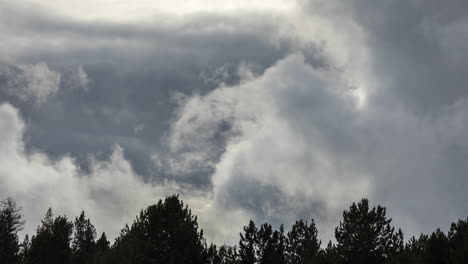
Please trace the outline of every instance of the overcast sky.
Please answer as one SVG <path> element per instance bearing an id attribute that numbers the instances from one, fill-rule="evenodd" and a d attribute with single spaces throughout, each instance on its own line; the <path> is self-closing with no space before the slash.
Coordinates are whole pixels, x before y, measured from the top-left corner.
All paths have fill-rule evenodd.
<path id="1" fill-rule="evenodd" d="M 0 2 L 0 199 L 11 195 L 22 207 L 26 222 L 25 232 L 33 234 L 48 207 L 73 219 L 84 209 L 99 231 L 114 239 L 125 223 L 131 223 L 139 210 L 175 192 L 193 209 L 210 242 L 234 244 L 249 219 L 288 227 L 297 219 L 316 219 L 320 238 L 325 242 L 332 238 L 343 211 L 354 201 L 367 197 L 373 205 L 384 205 L 395 226 L 402 228 L 406 236 L 448 228 L 451 221 L 468 217 L 468 2 L 461 0 L 400 0 L 386 1 L 364 0 L 268 0 L 212 0 L 145 0 L 131 1 L 109 0 L 22 0 Z"/>

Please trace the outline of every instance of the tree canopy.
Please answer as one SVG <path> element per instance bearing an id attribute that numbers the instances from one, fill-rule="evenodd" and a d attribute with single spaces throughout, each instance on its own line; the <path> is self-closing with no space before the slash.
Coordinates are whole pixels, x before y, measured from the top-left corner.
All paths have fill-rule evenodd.
<path id="1" fill-rule="evenodd" d="M 386 214 L 386 208 L 379 205 L 371 208 L 367 199 L 352 204 L 343 214 L 343 218 L 335 230 L 336 243 L 329 242 L 323 247 L 313 218 L 309 221 L 297 220 L 286 233 L 283 225 L 275 227 L 268 223 L 258 225 L 252 220 L 245 226 L 239 236 L 239 242 L 236 246 L 208 244 L 197 222 L 197 218 L 176 194 L 165 198 L 141 211 L 131 225 L 125 225 L 120 234 L 112 244 L 108 241 L 106 234 L 102 233 L 97 240 L 97 230 L 83 210 L 73 223 L 65 216 L 59 215 L 55 218 L 51 208 L 48 209 L 31 240 L 27 234 L 19 244 L 18 232 L 22 230 L 24 223 L 21 213 L 21 209 L 11 197 L 0 202 L 0 263 L 13 264 L 118 264 L 143 263 L 186 264 L 352 264 L 356 263 L 415 264 L 466 264 L 468 259 L 468 219 L 452 223 L 447 234 L 438 229 L 428 235 L 422 234 L 418 237 L 412 237 L 404 244 L 403 232 L 394 228 Z"/>

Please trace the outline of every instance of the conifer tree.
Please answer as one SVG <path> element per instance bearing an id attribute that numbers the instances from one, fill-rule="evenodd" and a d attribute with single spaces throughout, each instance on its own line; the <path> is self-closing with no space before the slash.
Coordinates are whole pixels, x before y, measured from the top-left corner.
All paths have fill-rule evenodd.
<path id="1" fill-rule="evenodd" d="M 54 220 L 52 210 L 50 207 L 37 230 L 36 235 L 31 238 L 31 247 L 27 257 L 28 263 L 41 264 L 66 264 L 71 263 L 72 257 L 72 251 L 70 247 L 71 238 L 73 231 L 73 223 L 68 221 L 67 216 L 58 216 Z"/>
<path id="2" fill-rule="evenodd" d="M 221 264 L 222 259 L 216 246 L 212 242 L 209 247 L 206 248 L 205 257 L 205 263 L 208 264 Z"/>
<path id="3" fill-rule="evenodd" d="M 237 249 L 237 247 L 233 247 L 224 245 L 222 246 L 221 246 L 218 252 L 218 254 L 221 260 L 221 264 L 236 264 L 240 262 L 240 258 Z"/>
<path id="4" fill-rule="evenodd" d="M 460 220 L 456 223 L 452 223 L 450 229 L 448 233 L 448 237 L 450 245 L 450 262 L 454 264 L 468 263 L 468 218 L 465 220 Z"/>
<path id="5" fill-rule="evenodd" d="M 256 253 L 258 249 L 257 248 L 258 243 L 257 228 L 252 220 L 250 220 L 249 225 L 244 227 L 244 234 L 240 233 L 239 250 L 240 264 L 253 264 L 257 263 L 257 255 Z"/>
<path id="6" fill-rule="evenodd" d="M 19 251 L 20 249 L 17 233 L 23 229 L 24 222 L 20 213 L 21 209 L 12 198 L 8 198 L 0 202 L 0 263 L 9 263 L 14 264 L 19 263 L 20 259 Z"/>
<path id="7" fill-rule="evenodd" d="M 399 237 L 390 224 L 391 220 L 386 218 L 386 208 L 379 206 L 369 209 L 369 203 L 367 199 L 363 199 L 357 205 L 353 203 L 348 211 L 343 211 L 343 219 L 335 230 L 335 237 L 337 241 L 336 251 L 342 259 L 344 263 L 351 264 L 375 264 L 384 263 L 388 258 L 396 252 L 400 244 Z"/>
<path id="8" fill-rule="evenodd" d="M 430 235 L 428 239 L 425 253 L 424 258 L 424 262 L 428 264 L 449 264 L 449 254 L 450 250 L 449 241 L 446 235 L 439 229 L 438 229 Z"/>
<path id="9" fill-rule="evenodd" d="M 310 264 L 339 264 L 341 260 L 336 250 L 335 244 L 334 246 L 330 240 L 326 248 L 322 248 L 320 249 L 312 260 L 308 260 L 303 263 Z"/>
<path id="10" fill-rule="evenodd" d="M 305 222 L 302 220 L 296 221 L 291 230 L 287 235 L 288 242 L 287 245 L 287 259 L 289 264 L 301 264 L 306 263 L 311 261 L 318 252 L 320 248 L 321 242 L 317 237 L 318 233 L 313 218 L 309 224 L 306 220 Z"/>
<path id="11" fill-rule="evenodd" d="M 176 195 L 165 198 L 164 202 L 160 200 L 156 205 L 151 205 L 146 209 L 141 211 L 139 215 L 130 228 L 123 230 L 121 236 L 116 240 L 116 244 L 113 251 L 117 256 L 120 263 L 156 263 L 179 264 L 201 264 L 204 260 L 204 244 L 203 231 L 198 229 L 197 219 Z"/>
<path id="12" fill-rule="evenodd" d="M 30 253 L 31 242 L 30 241 L 29 236 L 30 235 L 26 234 L 23 241 L 20 246 L 20 263 L 28 263 L 28 257 Z"/>
<path id="13" fill-rule="evenodd" d="M 285 245 L 286 241 L 284 233 L 284 228 L 282 225 L 279 230 L 275 230 L 271 235 L 264 248 L 260 263 L 263 264 L 286 264 L 285 251 Z"/>
<path id="14" fill-rule="evenodd" d="M 101 236 L 96 242 L 96 250 L 100 252 L 107 252 L 110 248 L 110 242 L 109 242 L 105 233 L 104 231 Z"/>
<path id="15" fill-rule="evenodd" d="M 94 257 L 95 252 L 96 248 L 96 241 L 95 243 L 96 236 L 96 232 L 95 227 L 91 223 L 89 218 L 87 219 L 83 210 L 79 217 L 75 218 L 74 229 L 74 236 L 72 244 L 73 256 L 73 262 L 79 264 L 86 264 L 91 263 Z"/>

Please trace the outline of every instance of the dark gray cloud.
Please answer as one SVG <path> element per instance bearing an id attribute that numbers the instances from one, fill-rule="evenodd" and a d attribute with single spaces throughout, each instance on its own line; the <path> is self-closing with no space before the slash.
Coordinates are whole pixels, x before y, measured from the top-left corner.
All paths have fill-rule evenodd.
<path id="1" fill-rule="evenodd" d="M 78 158 L 84 167 L 89 153 L 108 152 L 113 144 L 119 144 L 126 149 L 125 155 L 131 160 L 137 172 L 150 177 L 161 177 L 161 171 L 154 172 L 149 156 L 162 148 L 160 140 L 167 128 L 178 102 L 172 99 L 175 94 L 203 94 L 215 88 L 218 83 L 206 80 L 220 68 L 224 68 L 229 76 L 224 82 L 235 83 L 237 78 L 234 72 L 240 63 L 253 62 L 260 72 L 283 56 L 288 51 L 288 45 L 269 42 L 275 27 L 271 22 L 261 23 L 252 15 L 247 15 L 241 20 L 234 16 L 224 17 L 218 15 L 194 16 L 177 23 L 164 22 L 134 23 L 85 22 L 66 18 L 39 7 L 35 12 L 23 9 L 19 5 L 3 3 L 0 25 L 7 35 L 6 39 L 12 42 L 19 38 L 29 39 L 15 57 L 15 63 L 20 64 L 44 62 L 52 69 L 62 74 L 62 86 L 56 97 L 48 99 L 48 104 L 39 108 L 16 101 L 30 126 L 26 133 L 28 146 L 42 150 L 56 157 L 69 153 Z M 76 72 L 80 69 L 85 73 L 88 80 L 86 89 L 76 89 Z M 209 171 L 201 171 L 202 175 L 188 179 L 194 184 L 209 185 Z M 133 129 L 144 124 L 144 128 L 136 135 Z"/>
<path id="2" fill-rule="evenodd" d="M 117 211 L 112 202 L 125 208 L 126 214 L 119 220 L 125 221 L 145 203 L 170 192 L 181 192 L 194 208 L 210 237 L 218 242 L 235 242 L 237 233 L 249 219 L 290 224 L 299 217 L 316 218 L 322 238 L 329 240 L 342 212 L 352 201 L 365 197 L 388 206 L 396 224 L 408 232 L 428 232 L 466 215 L 468 198 L 465 193 L 468 149 L 466 131 L 468 127 L 467 75 L 468 51 L 468 6 L 462 1 L 325 1 L 297 1 L 298 7 L 282 14 L 269 11 L 196 13 L 183 16 L 164 14 L 131 22 L 70 18 L 38 5 L 26 10 L 22 4 L 0 3 L 0 29 L 3 39 L 0 45 L 0 100 L 8 103 L 0 107 L 2 134 L 8 140 L 0 141 L 6 150 L 1 153 L 3 162 L 26 168 L 19 174 L 0 170 L 1 191 L 18 197 L 23 204 L 60 184 L 67 188 L 40 201 L 43 206 L 53 205 L 70 214 L 60 201 L 74 199 L 76 204 L 97 214 L 97 208 L 104 207 L 108 215 L 116 217 Z M 34 171 L 40 171 L 40 180 L 25 184 Z M 105 216 L 94 215 L 99 223 L 105 223 Z M 38 211 L 26 203 L 25 208 L 41 216 Z M 108 230 L 114 233 L 120 222 Z"/>
<path id="3" fill-rule="evenodd" d="M 373 67 L 381 82 L 382 90 L 379 94 L 383 98 L 375 98 L 377 102 L 385 101 L 388 96 L 397 96 L 399 101 L 411 110 L 423 115 L 432 114 L 445 106 L 453 104 L 461 98 L 467 96 L 468 79 L 466 75 L 465 65 L 458 63 L 459 57 L 466 62 L 467 49 L 460 46 L 454 47 L 454 43 L 461 42 L 466 43 L 467 31 L 458 31 L 453 28 L 467 27 L 468 5 L 465 1 L 394 1 L 388 2 L 357 0 L 352 5 L 352 9 L 357 22 L 364 27 L 367 33 L 367 41 L 374 59 Z"/>

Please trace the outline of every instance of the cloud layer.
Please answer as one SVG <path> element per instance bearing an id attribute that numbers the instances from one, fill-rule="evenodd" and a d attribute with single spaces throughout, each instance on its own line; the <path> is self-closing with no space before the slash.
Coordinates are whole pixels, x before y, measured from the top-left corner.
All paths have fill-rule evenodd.
<path id="1" fill-rule="evenodd" d="M 45 103 L 49 97 L 54 96 L 59 90 L 61 78 L 60 74 L 52 70 L 50 70 L 44 62 L 33 65 L 18 65 L 17 67 L 7 66 L 2 67 L 0 74 L 1 78 L 3 79 L 8 90 L 6 92 L 22 101 L 35 103 L 38 105 Z"/>
<path id="2" fill-rule="evenodd" d="M 298 218 L 316 218 L 322 239 L 331 239 L 342 212 L 350 203 L 363 197 L 387 206 L 397 225 L 407 233 L 427 232 L 466 215 L 468 200 L 466 195 L 468 146 L 467 51 L 468 6 L 462 1 L 393 1 L 384 3 L 367 0 L 339 1 L 277 1 L 267 8 L 257 1 L 239 2 L 235 5 L 211 5 L 206 1 L 195 1 L 185 4 L 173 2 L 158 8 L 152 1 L 139 1 L 123 6 L 110 6 L 107 0 L 93 1 L 103 12 L 87 12 L 88 0 L 75 4 L 52 0 L 0 4 L 0 30 L 3 38 L 0 44 L 0 156 L 0 194 L 14 196 L 23 207 L 28 225 L 26 231 L 31 233 L 48 206 L 74 217 L 82 209 L 86 210 L 98 227 L 110 233 L 111 237 L 143 207 L 168 194 L 180 193 L 198 215 L 208 237 L 219 243 L 234 243 L 241 228 L 249 219 L 290 224 Z M 122 15 L 122 10 L 134 10 L 131 17 Z"/>
<path id="3" fill-rule="evenodd" d="M 93 219 L 99 230 L 108 232 L 113 236 L 119 232 L 125 222 L 131 222 L 139 209 L 167 194 L 177 191 L 170 184 L 157 186 L 145 182 L 132 170 L 131 166 L 123 156 L 123 150 L 119 146 L 115 146 L 108 160 L 104 161 L 91 160 L 91 168 L 89 173 L 83 172 L 72 157 L 66 156 L 56 160 L 50 159 L 46 154 L 39 152 L 26 152 L 24 147 L 23 134 L 26 127 L 17 110 L 9 104 L 1 104 L 0 109 L 0 126 L 2 133 L 0 165 L 0 193 L 10 195 L 19 201 L 23 208 L 23 212 L 27 221 L 25 232 L 33 234 L 39 221 L 48 207 L 52 207 L 56 212 L 73 217 L 79 214 L 80 210 L 85 210 Z"/>

